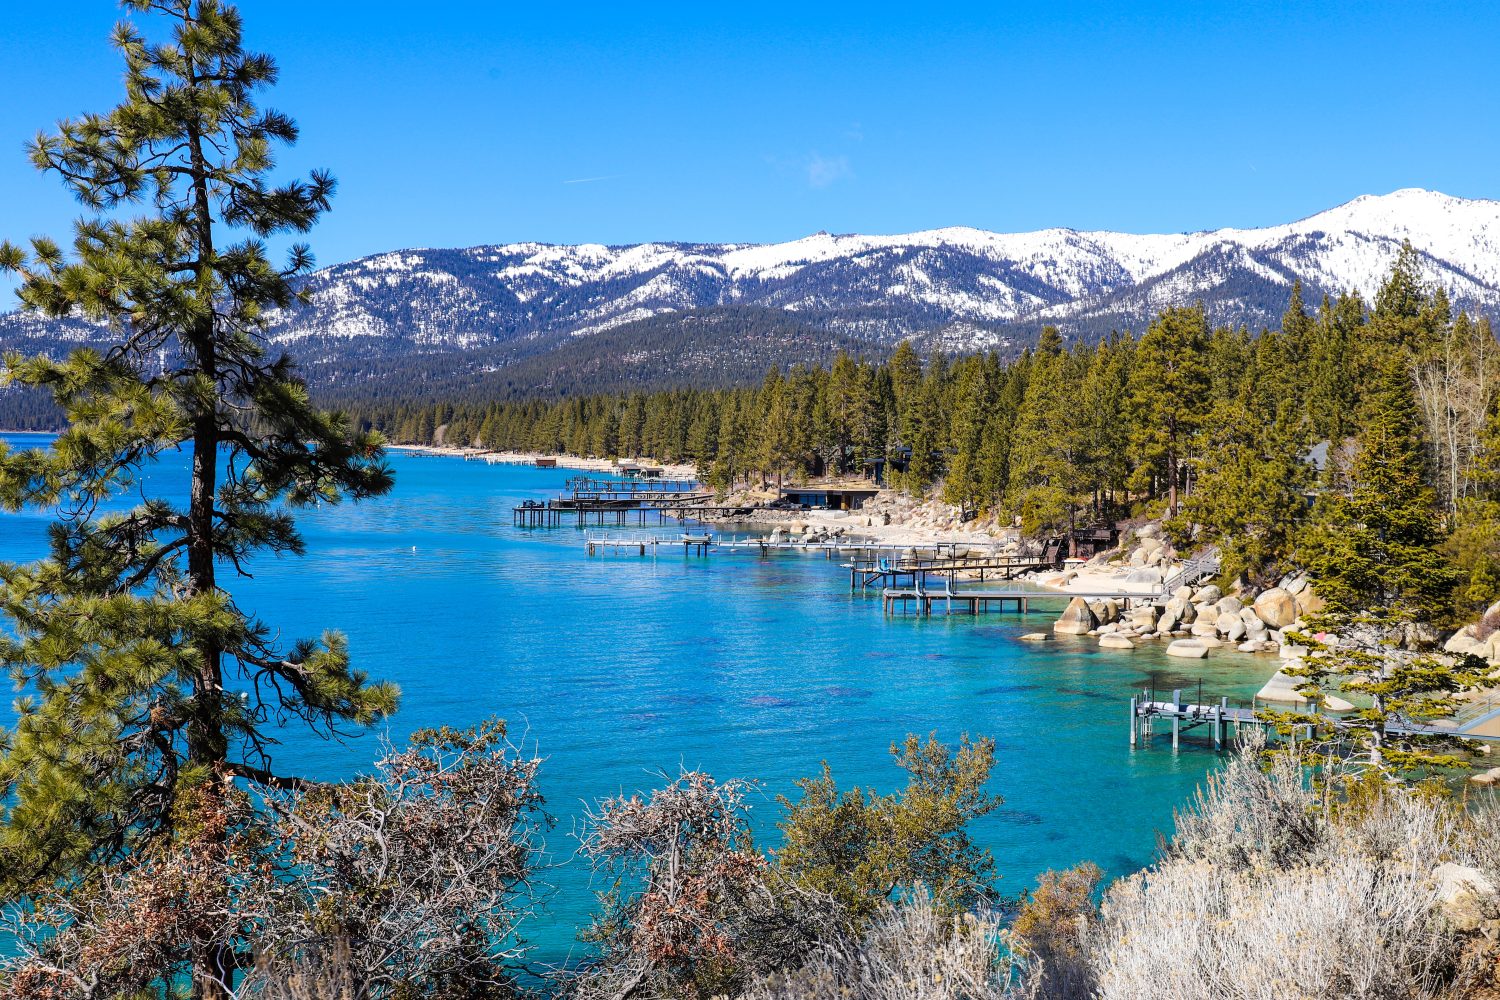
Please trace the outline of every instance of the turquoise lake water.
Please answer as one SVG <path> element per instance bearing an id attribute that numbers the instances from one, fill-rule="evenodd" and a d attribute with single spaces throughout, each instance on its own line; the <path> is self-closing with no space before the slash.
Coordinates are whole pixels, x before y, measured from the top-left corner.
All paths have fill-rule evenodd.
<path id="1" fill-rule="evenodd" d="M 1048 626 L 1062 601 L 1027 615 L 884 618 L 878 594 L 850 595 L 847 572 L 820 556 L 787 553 L 587 557 L 580 529 L 514 529 L 510 507 L 557 493 L 571 472 L 393 453 L 397 485 L 390 497 L 305 513 L 306 558 L 260 559 L 253 579 L 229 583 L 242 603 L 291 638 L 342 629 L 358 667 L 402 686 L 402 705 L 385 730 L 397 741 L 424 725 L 467 725 L 497 714 L 546 758 L 540 779 L 558 825 L 548 836 L 553 894 L 530 934 L 544 960 L 565 957 L 592 904 L 587 871 L 570 861 L 581 804 L 623 790 L 647 789 L 684 766 L 764 782 L 754 810 L 761 845 L 775 844 L 776 797 L 828 760 L 838 781 L 892 790 L 901 779 L 886 751 L 908 732 L 989 735 L 998 743 L 993 789 L 1006 803 L 975 830 L 996 855 L 1008 895 L 1032 885 L 1039 872 L 1092 859 L 1113 876 L 1147 865 L 1178 806 L 1218 758 L 1199 741 L 1174 755 L 1165 736 L 1151 749 L 1128 748 L 1128 698 L 1154 677 L 1158 691 L 1180 686 L 1247 701 L 1275 667 L 1269 660 L 1230 653 L 1202 661 L 1169 660 L 1154 646 L 1127 652 L 1100 650 L 1087 638 L 1028 645 L 1017 637 Z M 328 779 L 355 774 L 379 752 L 374 736 L 331 745 L 289 729 L 276 759 L 279 768 Z M 0 515 L 0 560 L 32 560 L 44 554 L 45 514 Z M 187 463 L 165 460 L 145 484 L 149 495 L 183 496 Z M 46 442 L 40 435 L 5 435 L 13 446 Z"/>

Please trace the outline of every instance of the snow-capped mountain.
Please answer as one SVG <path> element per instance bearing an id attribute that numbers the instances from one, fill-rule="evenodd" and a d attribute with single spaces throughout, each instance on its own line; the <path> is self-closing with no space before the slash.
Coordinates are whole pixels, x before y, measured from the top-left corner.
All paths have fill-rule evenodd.
<path id="1" fill-rule="evenodd" d="M 1085 338 L 1116 329 L 1140 330 L 1163 306 L 1203 301 L 1215 321 L 1274 326 L 1293 280 L 1301 278 L 1309 302 L 1350 289 L 1371 298 L 1405 239 L 1421 253 L 1427 278 L 1445 287 L 1457 305 L 1488 313 L 1500 306 L 1500 201 L 1460 199 L 1416 188 L 1364 197 L 1297 222 L 1266 228 L 1155 236 L 1053 229 L 1017 235 L 954 227 L 892 236 L 818 234 L 781 244 L 499 245 L 447 250 L 417 249 L 382 254 L 323 269 L 310 279 L 312 304 L 276 318 L 271 334 L 304 361 L 331 374 L 353 364 L 375 378 L 385 359 L 449 355 L 456 370 L 482 359 L 489 370 L 612 331 L 629 330 L 644 345 L 665 322 L 676 345 L 692 338 L 695 321 L 728 307 L 827 331 L 833 337 L 885 346 L 909 336 L 952 350 L 1026 341 L 1046 322 Z M 0 316 L 0 345 L 68 335 L 58 325 Z M 617 351 L 635 342 L 603 337 Z"/>

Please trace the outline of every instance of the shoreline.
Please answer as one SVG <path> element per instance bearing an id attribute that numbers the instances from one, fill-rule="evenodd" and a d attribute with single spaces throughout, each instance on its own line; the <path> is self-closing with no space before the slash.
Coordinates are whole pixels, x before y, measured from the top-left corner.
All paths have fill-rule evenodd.
<path id="1" fill-rule="evenodd" d="M 534 466 L 538 459 L 550 459 L 555 463 L 555 467 L 583 471 L 621 474 L 614 460 L 585 457 L 571 454 L 516 451 L 497 451 L 483 448 L 428 445 L 388 444 L 385 450 L 416 455 L 462 458 L 466 460 L 480 460 L 493 464 L 522 465 Z M 660 468 L 667 477 L 697 479 L 696 468 L 690 464 L 678 463 L 659 463 L 645 458 L 634 461 Z"/>

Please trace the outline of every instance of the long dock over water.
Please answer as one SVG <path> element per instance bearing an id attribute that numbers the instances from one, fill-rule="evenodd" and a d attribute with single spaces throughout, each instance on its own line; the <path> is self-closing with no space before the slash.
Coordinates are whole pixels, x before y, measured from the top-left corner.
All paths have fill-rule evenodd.
<path id="1" fill-rule="evenodd" d="M 593 498 L 578 500 L 567 498 L 548 501 L 527 501 L 512 509 L 513 523 L 516 527 L 607 526 L 647 526 L 712 518 L 729 519 L 750 514 L 752 509 L 743 507 L 710 506 L 665 500 L 645 500 L 637 498 L 603 499 Z"/>
<path id="2" fill-rule="evenodd" d="M 586 539 L 585 546 L 588 555 L 629 554 L 644 556 L 649 553 L 655 555 L 660 548 L 682 546 L 684 554 L 707 555 L 713 540 L 712 534 L 707 532 L 684 532 L 675 536 L 656 536 L 631 538 L 606 535 L 591 536 Z"/>
<path id="3" fill-rule="evenodd" d="M 1130 698 L 1129 746 L 1148 746 L 1158 721 L 1168 723 L 1173 750 L 1179 749 L 1184 734 L 1200 727 L 1208 726 L 1214 750 L 1222 750 L 1229 734 L 1228 727 L 1233 726 L 1235 741 L 1245 727 L 1260 728 L 1270 735 L 1280 724 L 1261 715 L 1264 709 L 1252 703 L 1250 707 L 1230 706 L 1226 697 L 1213 704 L 1197 704 L 1184 702 L 1182 689 L 1174 690 L 1171 701 L 1154 700 L 1145 692 Z M 1471 732 L 1468 727 L 1482 720 L 1457 720 L 1450 726 L 1417 724 L 1387 725 L 1386 732 L 1392 735 L 1411 736 L 1456 736 L 1465 739 L 1494 742 L 1500 741 L 1500 736 Z M 1298 738 L 1312 739 L 1312 725 L 1295 726 L 1287 737 L 1294 743 Z"/>
<path id="4" fill-rule="evenodd" d="M 946 580 L 951 589 L 960 576 L 983 583 L 988 579 L 1012 580 L 1024 573 L 1052 568 L 1053 564 L 1042 559 L 1000 555 L 988 555 L 970 550 L 946 555 L 925 555 L 908 552 L 894 559 L 884 557 L 858 558 L 849 563 L 851 591 L 868 589 L 879 584 L 882 588 L 900 588 L 904 582 L 909 590 L 925 589 L 929 578 L 935 576 Z"/>
<path id="5" fill-rule="evenodd" d="M 565 481 L 564 490 L 573 493 L 610 494 L 627 496 L 652 495 L 660 494 L 674 496 L 703 493 L 697 481 L 683 478 L 671 479 L 657 477 L 647 478 L 603 478 L 588 476 L 574 476 Z"/>
<path id="6" fill-rule="evenodd" d="M 1118 591 L 1083 592 L 1078 591 L 1052 592 L 1036 589 L 1010 588 L 961 590 L 946 588 L 886 588 L 881 594 L 886 615 L 914 613 L 931 616 L 938 610 L 951 614 L 956 609 L 961 613 L 978 614 L 992 609 L 1004 611 L 1008 604 L 1021 613 L 1029 612 L 1031 600 L 1068 601 L 1076 597 L 1092 600 L 1113 600 L 1126 604 L 1135 601 L 1151 602 L 1158 599 L 1156 594 Z"/>

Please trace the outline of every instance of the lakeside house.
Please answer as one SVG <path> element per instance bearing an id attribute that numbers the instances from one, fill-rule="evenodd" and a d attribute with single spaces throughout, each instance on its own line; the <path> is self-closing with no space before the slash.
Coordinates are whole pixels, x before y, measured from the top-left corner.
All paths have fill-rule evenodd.
<path id="1" fill-rule="evenodd" d="M 632 461 L 616 461 L 615 465 L 617 473 L 624 476 L 652 479 L 658 479 L 663 477 L 665 471 L 662 467 L 645 465 Z"/>
<path id="2" fill-rule="evenodd" d="M 810 485 L 798 487 L 785 487 L 780 490 L 780 498 L 783 502 L 809 510 L 857 510 L 879 493 L 875 485 L 846 486 Z"/>

